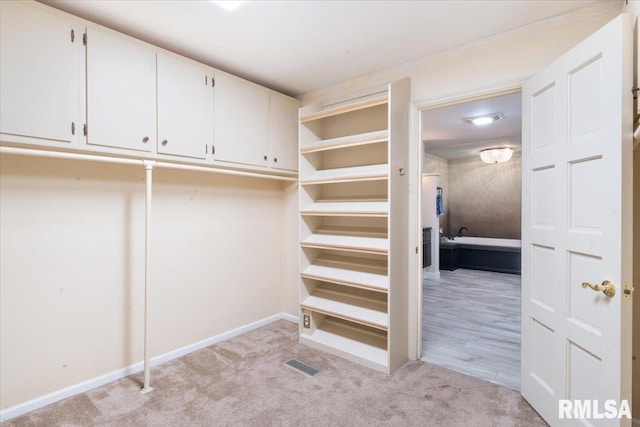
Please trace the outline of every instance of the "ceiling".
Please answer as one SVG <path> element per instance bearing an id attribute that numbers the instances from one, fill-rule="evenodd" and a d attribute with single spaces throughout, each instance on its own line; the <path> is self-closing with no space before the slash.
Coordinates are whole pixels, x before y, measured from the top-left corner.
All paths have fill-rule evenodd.
<path id="1" fill-rule="evenodd" d="M 499 96 L 422 111 L 422 136 L 425 146 L 425 152 L 449 160 L 479 156 L 480 151 L 485 148 L 504 147 L 510 147 L 517 151 L 521 148 L 521 92 Z M 493 113 L 502 113 L 502 118 L 490 124 L 479 126 L 471 124 L 462 119 L 486 115 Z"/>
<path id="2" fill-rule="evenodd" d="M 323 1 L 247 1 L 231 13 L 207 0 L 40 0 L 45 3 L 274 89 L 295 96 L 326 87 L 369 73 L 455 47 L 606 0 L 481 0 L 471 0 Z"/>

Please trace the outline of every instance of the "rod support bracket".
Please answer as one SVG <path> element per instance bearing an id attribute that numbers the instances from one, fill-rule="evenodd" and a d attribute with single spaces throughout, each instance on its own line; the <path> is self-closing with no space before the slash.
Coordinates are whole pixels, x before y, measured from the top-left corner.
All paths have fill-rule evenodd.
<path id="1" fill-rule="evenodd" d="M 156 164 L 156 161 L 152 160 L 143 160 L 143 164 L 146 170 L 153 170 Z"/>

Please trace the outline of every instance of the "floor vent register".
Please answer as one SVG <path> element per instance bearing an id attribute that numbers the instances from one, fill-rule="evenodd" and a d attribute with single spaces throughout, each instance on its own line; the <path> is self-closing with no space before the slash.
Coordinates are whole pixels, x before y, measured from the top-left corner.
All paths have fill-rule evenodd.
<path id="1" fill-rule="evenodd" d="M 295 358 L 288 359 L 284 364 L 292 368 L 309 376 L 313 376 L 320 372 L 319 370 Z"/>

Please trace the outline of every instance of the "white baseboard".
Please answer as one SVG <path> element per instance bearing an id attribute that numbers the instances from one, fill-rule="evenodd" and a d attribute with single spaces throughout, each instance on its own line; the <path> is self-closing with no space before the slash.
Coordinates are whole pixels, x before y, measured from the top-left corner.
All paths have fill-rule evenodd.
<path id="1" fill-rule="evenodd" d="M 436 272 L 424 272 L 423 274 L 423 278 L 426 279 L 435 280 L 439 280 L 440 278 L 440 271 Z"/>
<path id="2" fill-rule="evenodd" d="M 75 395 L 86 392 L 92 389 L 142 371 L 144 362 L 138 362 L 131 365 L 48 394 L 0 411 L 0 423 Z M 298 317 L 288 313 L 282 312 L 206 339 L 166 353 L 151 358 L 151 366 L 156 366 L 166 362 L 183 356 L 216 343 L 242 334 L 278 320 L 284 320 L 299 323 Z"/>
<path id="3" fill-rule="evenodd" d="M 299 317 L 288 313 L 282 312 L 280 315 L 282 320 L 286 320 L 296 324 L 299 323 Z"/>

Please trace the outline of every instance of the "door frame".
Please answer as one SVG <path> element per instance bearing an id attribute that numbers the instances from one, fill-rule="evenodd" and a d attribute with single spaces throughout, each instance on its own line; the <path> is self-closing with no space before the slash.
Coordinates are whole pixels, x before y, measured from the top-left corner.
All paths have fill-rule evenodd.
<path id="1" fill-rule="evenodd" d="M 422 130 L 421 112 L 428 110 L 522 91 L 523 84 L 528 80 L 530 76 L 501 84 L 488 86 L 474 90 L 456 93 L 442 97 L 418 101 L 412 101 L 410 107 L 410 163 L 411 179 L 410 188 L 414 189 L 410 202 L 409 210 L 410 214 L 409 223 L 410 234 L 409 239 L 409 247 L 416 246 L 416 257 L 409 257 L 409 277 L 408 314 L 409 318 L 408 327 L 409 357 L 413 360 L 419 360 L 422 355 L 422 248 L 421 241 L 422 237 L 421 206 L 422 169 L 424 159 L 424 150 L 421 138 Z"/>
<path id="2" fill-rule="evenodd" d="M 416 257 L 409 257 L 408 263 L 409 273 L 408 316 L 408 343 L 409 359 L 418 360 L 422 357 L 422 247 L 421 199 L 422 167 L 424 160 L 424 150 L 421 138 L 422 131 L 421 112 L 431 109 L 516 92 L 521 92 L 523 85 L 531 76 L 501 84 L 493 85 L 470 91 L 455 93 L 447 96 L 424 100 L 412 101 L 410 107 L 410 162 L 409 166 L 410 176 L 410 189 L 413 189 L 409 202 L 409 227 L 411 231 L 409 237 L 409 247 L 415 246 Z M 633 274 L 634 282 L 637 275 L 634 268 Z M 636 173 L 635 168 L 639 166 L 634 165 L 634 176 Z M 634 333 L 633 339 L 640 335 Z M 633 225 L 637 226 L 634 216 Z M 634 151 L 640 149 L 634 147 Z"/>

